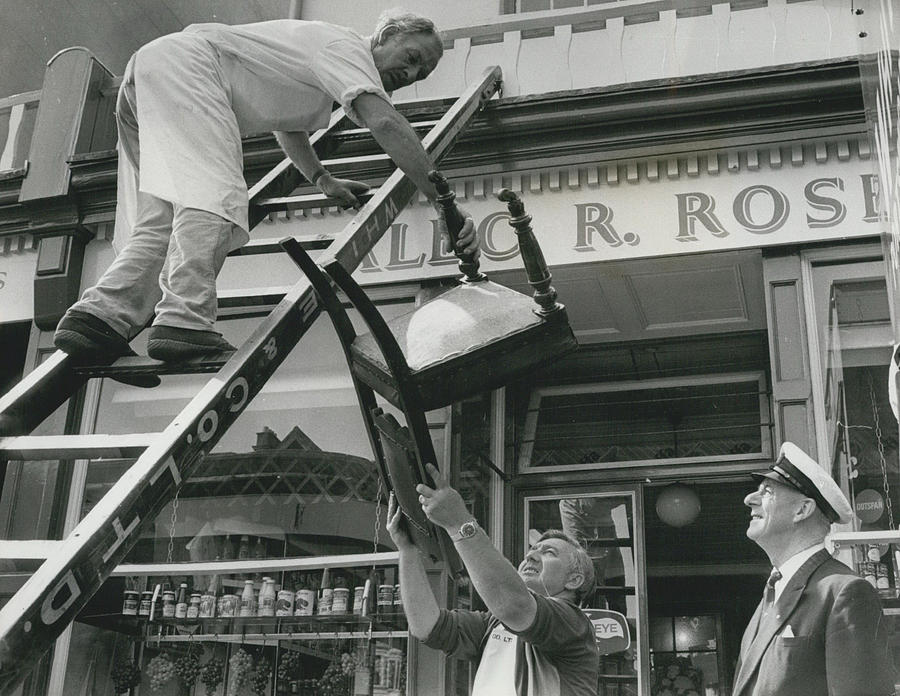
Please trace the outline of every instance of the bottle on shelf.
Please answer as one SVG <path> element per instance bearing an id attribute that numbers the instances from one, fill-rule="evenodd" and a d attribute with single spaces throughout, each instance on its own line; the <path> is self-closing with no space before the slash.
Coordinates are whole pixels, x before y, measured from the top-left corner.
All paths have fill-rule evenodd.
<path id="1" fill-rule="evenodd" d="M 248 560 L 250 557 L 250 544 L 248 535 L 242 535 L 240 539 L 237 556 L 238 560 Z"/>
<path id="2" fill-rule="evenodd" d="M 203 618 L 213 618 L 216 614 L 216 608 L 219 592 L 219 579 L 217 574 L 210 575 L 210 580 L 205 591 L 201 595 L 198 617 Z M 218 556 L 215 561 L 221 561 Z"/>
<path id="3" fill-rule="evenodd" d="M 266 547 L 262 537 L 257 537 L 254 546 L 253 544 L 251 555 L 253 559 L 265 559 L 267 555 Z M 255 582 L 261 582 L 262 575 L 258 571 L 253 574 Z"/>
<path id="4" fill-rule="evenodd" d="M 299 577 L 296 587 L 294 605 L 294 616 L 309 616 L 313 615 L 315 606 L 315 590 L 312 588 L 306 575 L 302 573 Z"/>
<path id="5" fill-rule="evenodd" d="M 317 614 L 321 616 L 328 616 L 332 614 L 333 592 L 329 570 L 327 567 L 323 571 L 322 580 L 318 595 L 318 607 Z"/>
<path id="6" fill-rule="evenodd" d="M 251 617 L 255 615 L 256 611 L 256 599 L 254 591 L 254 584 L 252 579 L 248 579 L 244 581 L 244 586 L 240 602 L 239 617 Z"/>
<path id="7" fill-rule="evenodd" d="M 182 619 L 186 618 L 188 603 L 188 598 L 187 583 L 180 583 L 174 610 L 174 618 L 178 619 Z"/>
<path id="8" fill-rule="evenodd" d="M 393 569 L 387 569 L 378 587 L 377 596 L 377 615 L 390 615 L 393 611 L 394 586 Z"/>
<path id="9" fill-rule="evenodd" d="M 348 613 L 350 602 L 350 591 L 343 575 L 337 575 L 335 578 L 332 599 L 332 615 L 344 615 Z"/>
<path id="10" fill-rule="evenodd" d="M 294 612 L 294 600 L 295 600 L 293 576 L 286 573 L 283 576 L 284 581 L 282 587 L 276 592 L 275 616 L 292 616 Z"/>
<path id="11" fill-rule="evenodd" d="M 265 616 L 270 617 L 275 615 L 276 594 L 275 591 L 274 579 L 267 577 L 262 577 L 262 586 L 259 595 L 257 615 L 261 617 Z"/>

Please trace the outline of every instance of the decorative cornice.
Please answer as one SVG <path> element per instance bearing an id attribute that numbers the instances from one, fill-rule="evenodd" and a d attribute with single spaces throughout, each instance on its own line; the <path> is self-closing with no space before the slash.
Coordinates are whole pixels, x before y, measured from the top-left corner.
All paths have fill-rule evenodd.
<path id="1" fill-rule="evenodd" d="M 472 195 L 482 195 L 478 179 L 493 180 L 511 172 L 546 172 L 549 190 L 575 182 L 586 185 L 607 185 L 676 176 L 696 176 L 768 166 L 796 166 L 805 162 L 868 156 L 863 138 L 866 132 L 858 60 L 841 60 L 653 81 L 609 87 L 565 91 L 491 101 L 440 166 L 449 175 L 472 179 Z M 81 220 L 87 225 L 114 219 L 116 160 L 115 150 L 80 155 L 71 159 L 71 187 L 77 198 Z M 245 173 L 251 184 L 284 157 L 270 135 L 244 139 Z M 437 119 L 446 111 L 447 99 L 398 105 L 411 121 Z M 334 168 L 338 175 L 377 183 L 388 175 L 390 166 L 357 164 Z M 377 152 L 376 144 L 356 130 L 338 142 L 341 156 L 356 156 Z M 16 205 L 0 209 L 0 231 L 4 230 L 4 215 L 15 216 Z M 562 183 L 551 172 L 566 170 Z M 326 209 L 310 215 L 340 214 Z M 14 224 L 8 232 L 27 231 Z"/>

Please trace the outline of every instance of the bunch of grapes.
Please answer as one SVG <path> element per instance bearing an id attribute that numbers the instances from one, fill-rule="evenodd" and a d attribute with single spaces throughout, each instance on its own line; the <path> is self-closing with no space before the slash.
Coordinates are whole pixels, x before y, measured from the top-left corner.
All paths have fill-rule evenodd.
<path id="1" fill-rule="evenodd" d="M 349 693 L 348 681 L 342 670 L 341 666 L 337 661 L 333 661 L 329 665 L 318 683 L 319 693 L 325 696 L 344 696 Z"/>
<path id="2" fill-rule="evenodd" d="M 190 652 L 176 659 L 174 665 L 175 673 L 182 684 L 189 689 L 193 686 L 201 670 L 199 656 L 192 652 Z"/>
<path id="3" fill-rule="evenodd" d="M 202 666 L 200 673 L 200 678 L 206 689 L 207 696 L 214 696 L 217 686 L 223 681 L 223 672 L 225 665 L 225 661 L 221 658 L 214 657 Z"/>
<path id="4" fill-rule="evenodd" d="M 301 660 L 300 653 L 292 650 L 284 650 L 282 652 L 277 671 L 279 682 L 289 681 L 295 679 L 299 676 Z"/>
<path id="5" fill-rule="evenodd" d="M 272 673 L 272 665 L 265 657 L 261 657 L 257 662 L 253 679 L 251 683 L 251 688 L 255 696 L 264 696 L 267 687 Z"/>
<path id="6" fill-rule="evenodd" d="M 344 675 L 353 675 L 358 665 L 356 658 L 347 652 L 341 653 L 341 670 Z"/>
<path id="7" fill-rule="evenodd" d="M 137 664 L 131 660 L 123 657 L 118 660 L 111 671 L 111 676 L 113 680 L 116 694 L 124 693 L 140 684 L 141 676 L 140 670 Z"/>
<path id="8" fill-rule="evenodd" d="M 152 658 L 146 667 L 146 672 L 150 680 L 150 687 L 152 691 L 157 691 L 161 689 L 163 685 L 170 681 L 175 674 L 175 667 L 168 655 L 164 653 Z"/>
<path id="9" fill-rule="evenodd" d="M 241 688 L 247 680 L 248 675 L 254 665 L 251 656 L 242 649 L 238 649 L 229 660 L 229 673 L 228 696 L 237 696 Z"/>

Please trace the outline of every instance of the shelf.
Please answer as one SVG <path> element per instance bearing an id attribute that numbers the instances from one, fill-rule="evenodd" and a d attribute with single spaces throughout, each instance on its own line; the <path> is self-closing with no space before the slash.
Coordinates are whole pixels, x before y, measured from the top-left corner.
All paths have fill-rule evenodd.
<path id="1" fill-rule="evenodd" d="M 256 572 L 265 573 L 273 573 L 283 571 L 308 571 L 328 569 L 397 565 L 399 561 L 399 552 L 393 551 L 376 553 L 265 559 L 212 561 L 168 563 L 123 564 L 116 567 L 111 573 L 111 577 L 206 575 L 216 574 L 221 575 L 243 574 Z"/>
<path id="2" fill-rule="evenodd" d="M 117 614 L 90 615 L 79 617 L 79 621 L 117 632 L 140 637 L 149 642 L 163 641 L 172 642 L 204 640 L 208 641 L 237 642 L 293 639 L 298 640 L 325 640 L 347 638 L 404 638 L 408 635 L 405 615 L 400 611 L 371 617 L 355 615 L 255 617 L 221 617 L 194 619 L 168 619 L 148 620 L 144 617 L 134 617 Z"/>
<path id="3" fill-rule="evenodd" d="M 896 530 L 875 530 L 877 531 L 855 532 L 840 532 L 832 534 L 830 538 L 835 547 L 871 544 L 883 544 L 896 543 L 900 544 L 900 531 Z"/>

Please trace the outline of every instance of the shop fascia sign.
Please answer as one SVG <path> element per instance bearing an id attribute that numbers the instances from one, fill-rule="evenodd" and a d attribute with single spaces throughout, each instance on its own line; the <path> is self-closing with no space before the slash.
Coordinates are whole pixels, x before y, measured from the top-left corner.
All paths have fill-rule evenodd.
<path id="1" fill-rule="evenodd" d="M 861 237 L 879 234 L 876 176 L 858 161 L 730 173 L 713 176 L 577 187 L 560 185 L 557 190 L 525 190 L 521 195 L 546 258 L 551 267 L 590 262 L 719 251 Z M 446 253 L 432 207 L 418 204 L 405 208 L 355 273 L 359 283 L 370 284 L 458 274 L 455 259 Z M 520 268 L 521 260 L 505 206 L 492 197 L 462 197 L 457 199 L 473 218 L 482 242 L 482 269 L 486 271 Z M 276 223 L 284 232 L 300 236 L 338 233 L 350 218 L 342 215 L 304 218 Z"/>

